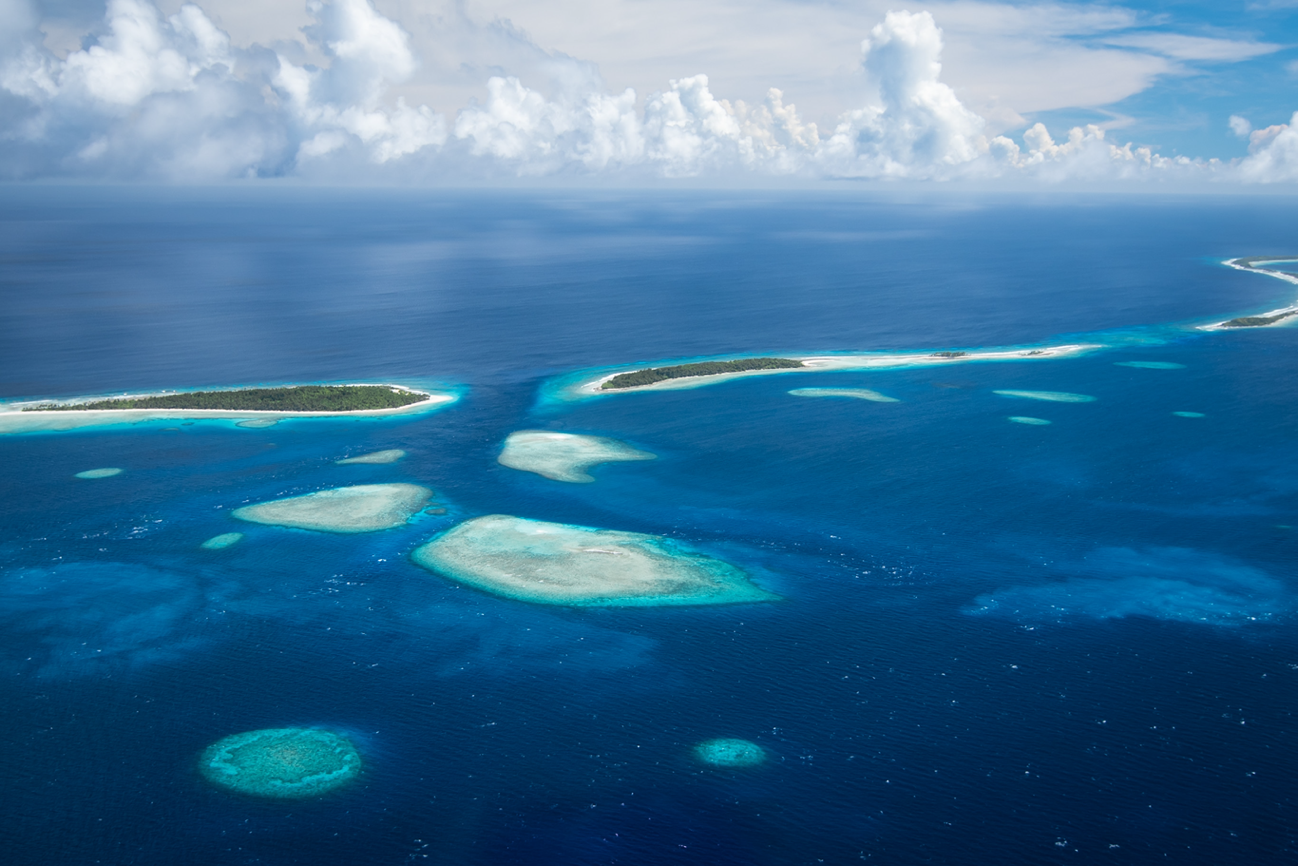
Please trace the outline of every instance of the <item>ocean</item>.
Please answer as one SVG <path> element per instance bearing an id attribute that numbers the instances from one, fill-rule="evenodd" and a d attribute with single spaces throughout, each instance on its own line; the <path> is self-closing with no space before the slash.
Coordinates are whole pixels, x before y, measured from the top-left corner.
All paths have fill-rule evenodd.
<path id="1" fill-rule="evenodd" d="M 298 383 L 388 382 L 455 393 L 450 407 L 416 416 L 287 420 L 256 430 L 225 420 L 163 421 L 0 436 L 0 837 L 5 864 L 530 864 L 1176 864 L 1285 863 L 1298 856 L 1298 631 L 1297 331 L 1290 327 L 1205 331 L 1195 326 L 1291 304 L 1295 286 L 1223 266 L 1228 257 L 1298 253 L 1298 205 L 1291 198 L 925 194 L 869 188 L 828 192 L 478 192 L 279 189 L 170 190 L 8 186 L 0 200 L 0 398 L 13 401 L 171 389 Z M 664 536 L 740 567 L 780 601 L 722 606 L 610 608 L 535 605 L 487 594 L 414 565 L 410 551 L 459 522 L 489 513 Z M 203 748 L 241 730 L 320 727 L 349 737 L 365 763 L 355 783 L 316 799 L 263 801 L 212 787 L 196 769 Z M 1069 343 L 1101 346 L 1076 356 L 754 376 L 693 388 L 563 400 L 563 383 L 607 370 L 729 356 L 1023 349 Z M 390 482 L 425 484 L 446 510 L 386 531 L 346 536 L 237 522 L 234 507 L 345 485 Z M 566 484 L 496 463 L 506 435 L 531 428 L 610 437 L 658 457 L 593 468 L 594 484 Z M 722 736 L 756 742 L 768 758 L 756 767 L 716 768 L 696 760 L 694 745 Z M 871 388 L 897 402 L 790 396 L 799 388 Z M 337 466 L 335 459 L 385 448 L 408 452 L 397 464 Z M 997 391 L 1085 394 L 1085 403 L 1022 398 Z M 224 550 L 201 550 L 203 540 L 237 530 L 246 538 Z M 106 479 L 73 477 L 97 466 L 124 470 Z"/>

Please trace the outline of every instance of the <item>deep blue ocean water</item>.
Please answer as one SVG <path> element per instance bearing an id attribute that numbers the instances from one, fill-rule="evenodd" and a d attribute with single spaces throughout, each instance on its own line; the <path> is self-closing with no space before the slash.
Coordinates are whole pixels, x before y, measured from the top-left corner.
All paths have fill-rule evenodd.
<path id="1" fill-rule="evenodd" d="M 1205 334 L 1191 326 L 1291 303 L 1294 286 L 1221 266 L 1222 258 L 1298 251 L 1298 203 L 1280 198 L 910 197 L 866 193 L 529 195 L 258 190 L 182 192 L 8 187 L 0 197 L 0 398 L 14 399 L 285 382 L 390 381 L 456 390 L 456 405 L 412 419 L 287 420 L 267 429 L 165 422 L 0 438 L 0 839 L 5 864 L 828 864 L 1287 863 L 1297 855 L 1298 471 L 1292 459 L 1298 426 L 1298 332 L 1289 327 Z M 741 566 L 782 602 L 714 608 L 590 609 L 533 606 L 474 592 L 411 565 L 408 552 L 457 520 L 492 513 L 668 535 Z M 1073 359 L 746 378 L 710 387 L 563 403 L 551 395 L 576 370 L 740 353 L 966 349 L 1079 341 L 1111 346 Z M 293 725 L 324 726 L 352 737 L 366 761 L 361 782 L 317 801 L 266 804 L 211 789 L 194 770 L 199 750 L 231 732 Z M 378 480 L 426 483 L 449 510 L 387 532 L 342 537 L 237 523 L 227 513 L 243 503 Z M 597 467 L 595 484 L 565 485 L 495 463 L 506 434 L 535 427 L 610 436 L 660 455 L 658 460 Z M 759 768 L 717 771 L 696 763 L 690 747 L 713 736 L 753 739 L 772 756 Z M 870 387 L 898 403 L 790 397 L 794 387 Z M 1087 393 L 1094 403 L 1054 403 L 998 397 L 1001 389 Z M 336 458 L 390 447 L 410 454 L 394 465 L 334 466 Z M 203 539 L 237 529 L 247 538 L 225 551 L 200 551 Z M 71 476 L 102 465 L 126 471 L 94 482 Z M 1117 367 L 1120 361 L 1175 362 L 1183 369 Z M 1010 415 L 1042 417 L 1050 426 L 1011 424 Z"/>

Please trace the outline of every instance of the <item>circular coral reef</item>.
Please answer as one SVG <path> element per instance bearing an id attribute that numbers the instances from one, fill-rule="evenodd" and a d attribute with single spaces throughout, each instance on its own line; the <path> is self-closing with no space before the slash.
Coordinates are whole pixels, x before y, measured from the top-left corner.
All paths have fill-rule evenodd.
<path id="1" fill-rule="evenodd" d="M 282 799 L 306 798 L 320 795 L 340 787 L 355 778 L 361 770 L 361 759 L 353 744 L 345 738 L 324 730 L 288 728 L 250 731 L 223 738 L 205 749 L 199 761 L 199 771 L 213 784 L 226 789 L 255 796 Z"/>
<path id="2" fill-rule="evenodd" d="M 703 762 L 711 766 L 724 767 L 749 767 L 758 765 L 766 760 L 766 752 L 757 744 L 746 740 L 734 738 L 723 738 L 709 740 L 694 746 L 694 754 Z"/>

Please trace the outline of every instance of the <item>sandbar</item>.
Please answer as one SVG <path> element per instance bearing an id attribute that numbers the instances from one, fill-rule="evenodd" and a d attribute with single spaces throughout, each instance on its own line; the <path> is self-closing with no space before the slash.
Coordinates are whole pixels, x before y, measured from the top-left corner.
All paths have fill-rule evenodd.
<path id="1" fill-rule="evenodd" d="M 402 525 L 427 505 L 433 493 L 429 488 L 405 483 L 358 485 L 338 488 L 241 507 L 232 512 L 233 517 L 250 522 L 291 528 L 338 533 L 357 533 L 384 530 Z"/>
<path id="2" fill-rule="evenodd" d="M 110 477 L 118 475 L 124 471 L 120 468 L 114 467 L 107 467 L 88 470 L 76 473 L 74 477 L 81 479 L 98 479 Z"/>
<path id="3" fill-rule="evenodd" d="M 638 606 L 707 605 L 767 601 L 779 598 L 753 584 L 746 573 L 731 564 L 702 554 L 672 540 L 652 535 L 532 520 L 506 515 L 490 515 L 463 522 L 412 552 L 414 563 L 467 585 L 508 598 L 532 603 L 577 606 Z"/>
<path id="4" fill-rule="evenodd" d="M 328 731 L 302 728 L 252 730 L 224 738 L 204 749 L 197 768 L 207 780 L 222 788 L 244 794 L 280 799 L 297 799 L 317 796 L 341 787 L 359 775 L 362 765 L 359 753 L 348 739 Z"/>
<path id="5" fill-rule="evenodd" d="M 653 460 L 657 455 L 643 451 L 611 438 L 537 430 L 523 430 L 509 434 L 497 460 L 500 464 L 513 469 L 534 473 L 553 480 L 574 483 L 589 483 L 596 480 L 586 471 L 593 466 L 608 462 Z"/>
<path id="6" fill-rule="evenodd" d="M 435 392 L 395 385 L 386 385 L 426 395 L 424 400 L 399 407 L 369 410 L 326 412 L 206 409 L 127 409 L 59 410 L 41 411 L 33 408 L 51 403 L 47 400 L 30 400 L 0 403 L 0 435 L 46 432 L 59 432 L 100 425 L 134 424 L 164 420 L 228 420 L 251 421 L 260 419 L 273 420 L 296 418 L 382 417 L 419 414 L 444 408 L 458 400 L 458 394 Z M 57 401 L 63 404 L 93 402 L 107 398 L 99 396 Z M 172 392 L 114 395 L 115 399 L 143 398 Z"/>
<path id="7" fill-rule="evenodd" d="M 201 549 L 212 550 L 219 550 L 227 548 L 239 542 L 244 538 L 244 534 L 239 532 L 229 532 L 217 535 L 207 540 L 200 545 Z"/>
<path id="8" fill-rule="evenodd" d="M 367 464 L 391 464 L 399 461 L 406 456 L 406 451 L 399 449 L 388 449 L 360 455 L 335 461 L 336 465 Z"/>
<path id="9" fill-rule="evenodd" d="M 623 368 L 569 381 L 554 394 L 561 400 L 574 400 L 639 392 L 690 389 L 746 377 L 813 373 L 818 372 L 891 369 L 983 362 L 1042 360 L 1075 356 L 1104 347 L 1099 344 L 1067 344 L 1043 347 L 931 352 L 860 353 L 825 355 L 785 355 L 788 359 L 802 362 L 803 366 L 794 368 L 764 369 L 671 379 L 642 386 L 604 390 L 603 384 L 618 375 L 663 364 Z"/>
<path id="10" fill-rule="evenodd" d="M 1029 416 L 1009 416 L 1008 420 L 1015 423 L 1027 425 L 1040 426 L 1050 425 L 1052 422 L 1048 420 Z"/>
<path id="11" fill-rule="evenodd" d="M 993 393 L 1004 397 L 1052 402 L 1077 403 L 1092 402 L 1096 400 L 1095 396 L 1065 392 L 1021 390 L 995 390 Z"/>
<path id="12" fill-rule="evenodd" d="M 794 389 L 787 392 L 791 395 L 801 397 L 827 397 L 850 398 L 876 402 L 889 403 L 901 402 L 895 398 L 889 397 L 874 390 L 862 388 L 817 388 L 813 387 Z"/>

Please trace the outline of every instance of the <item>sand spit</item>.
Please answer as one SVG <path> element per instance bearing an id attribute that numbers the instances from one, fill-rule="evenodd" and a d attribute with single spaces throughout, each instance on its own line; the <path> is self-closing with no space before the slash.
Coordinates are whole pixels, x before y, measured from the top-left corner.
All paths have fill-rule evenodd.
<path id="1" fill-rule="evenodd" d="M 490 515 L 463 522 L 412 552 L 414 563 L 465 584 L 504 597 L 532 603 L 577 606 L 638 606 L 705 605 L 766 601 L 779 598 L 753 584 L 743 571 L 725 562 L 701 554 L 671 540 L 647 534 L 600 529 L 525 519 L 506 515 Z"/>
<path id="2" fill-rule="evenodd" d="M 767 369 L 665 380 L 650 385 L 612 390 L 602 390 L 603 383 L 622 373 L 630 372 L 647 367 L 628 367 L 581 380 L 565 388 L 562 393 L 568 400 L 631 393 L 698 388 L 742 377 L 800 374 L 819 372 L 873 370 L 949 365 L 976 362 L 1042 360 L 1081 355 L 1104 346 L 1097 344 L 1067 344 L 1035 348 L 929 352 L 843 354 L 839 355 L 795 355 L 781 356 L 801 361 L 804 366 L 796 368 Z"/>
<path id="3" fill-rule="evenodd" d="M 1005 397 L 1019 399 L 1027 399 L 1050 402 L 1075 403 L 1093 402 L 1097 399 L 1093 396 L 1067 392 L 1020 390 L 996 390 L 992 393 Z"/>
<path id="4" fill-rule="evenodd" d="M 360 455 L 335 461 L 336 465 L 369 464 L 390 464 L 398 462 L 406 456 L 407 452 L 400 449 L 388 449 Z"/>
<path id="5" fill-rule="evenodd" d="M 231 512 L 235 518 L 255 523 L 308 530 L 339 533 L 357 533 L 384 530 L 402 525 L 427 505 L 433 493 L 430 489 L 413 484 L 396 483 L 348 486 L 241 507 Z"/>
<path id="6" fill-rule="evenodd" d="M 0 435 L 45 432 L 58 432 L 99 425 L 130 424 L 163 420 L 236 420 L 236 425 L 246 427 L 267 425 L 246 423 L 259 420 L 274 421 L 287 418 L 379 417 L 417 414 L 444 408 L 459 399 L 455 394 L 428 391 L 397 385 L 388 386 L 426 395 L 426 399 L 400 407 L 384 409 L 335 412 L 301 412 L 175 409 L 129 409 L 22 411 L 26 408 L 50 404 L 49 400 L 0 403 Z M 99 396 L 58 401 L 64 405 L 97 401 L 107 398 Z M 137 399 L 171 392 L 114 395 L 114 398 Z M 382 383 L 351 383 L 369 385 Z"/>
<path id="7" fill-rule="evenodd" d="M 510 433 L 498 458 L 500 464 L 513 469 L 530 472 L 558 481 L 574 483 L 589 483 L 596 480 L 586 471 L 596 465 L 609 462 L 653 460 L 657 455 L 637 449 L 617 440 L 603 437 L 535 430 L 526 430 Z"/>
<path id="8" fill-rule="evenodd" d="M 875 402 L 888 403 L 901 402 L 895 398 L 889 397 L 874 390 L 862 388 L 801 388 L 788 391 L 791 396 L 816 398 L 825 397 L 850 398 Z"/>

